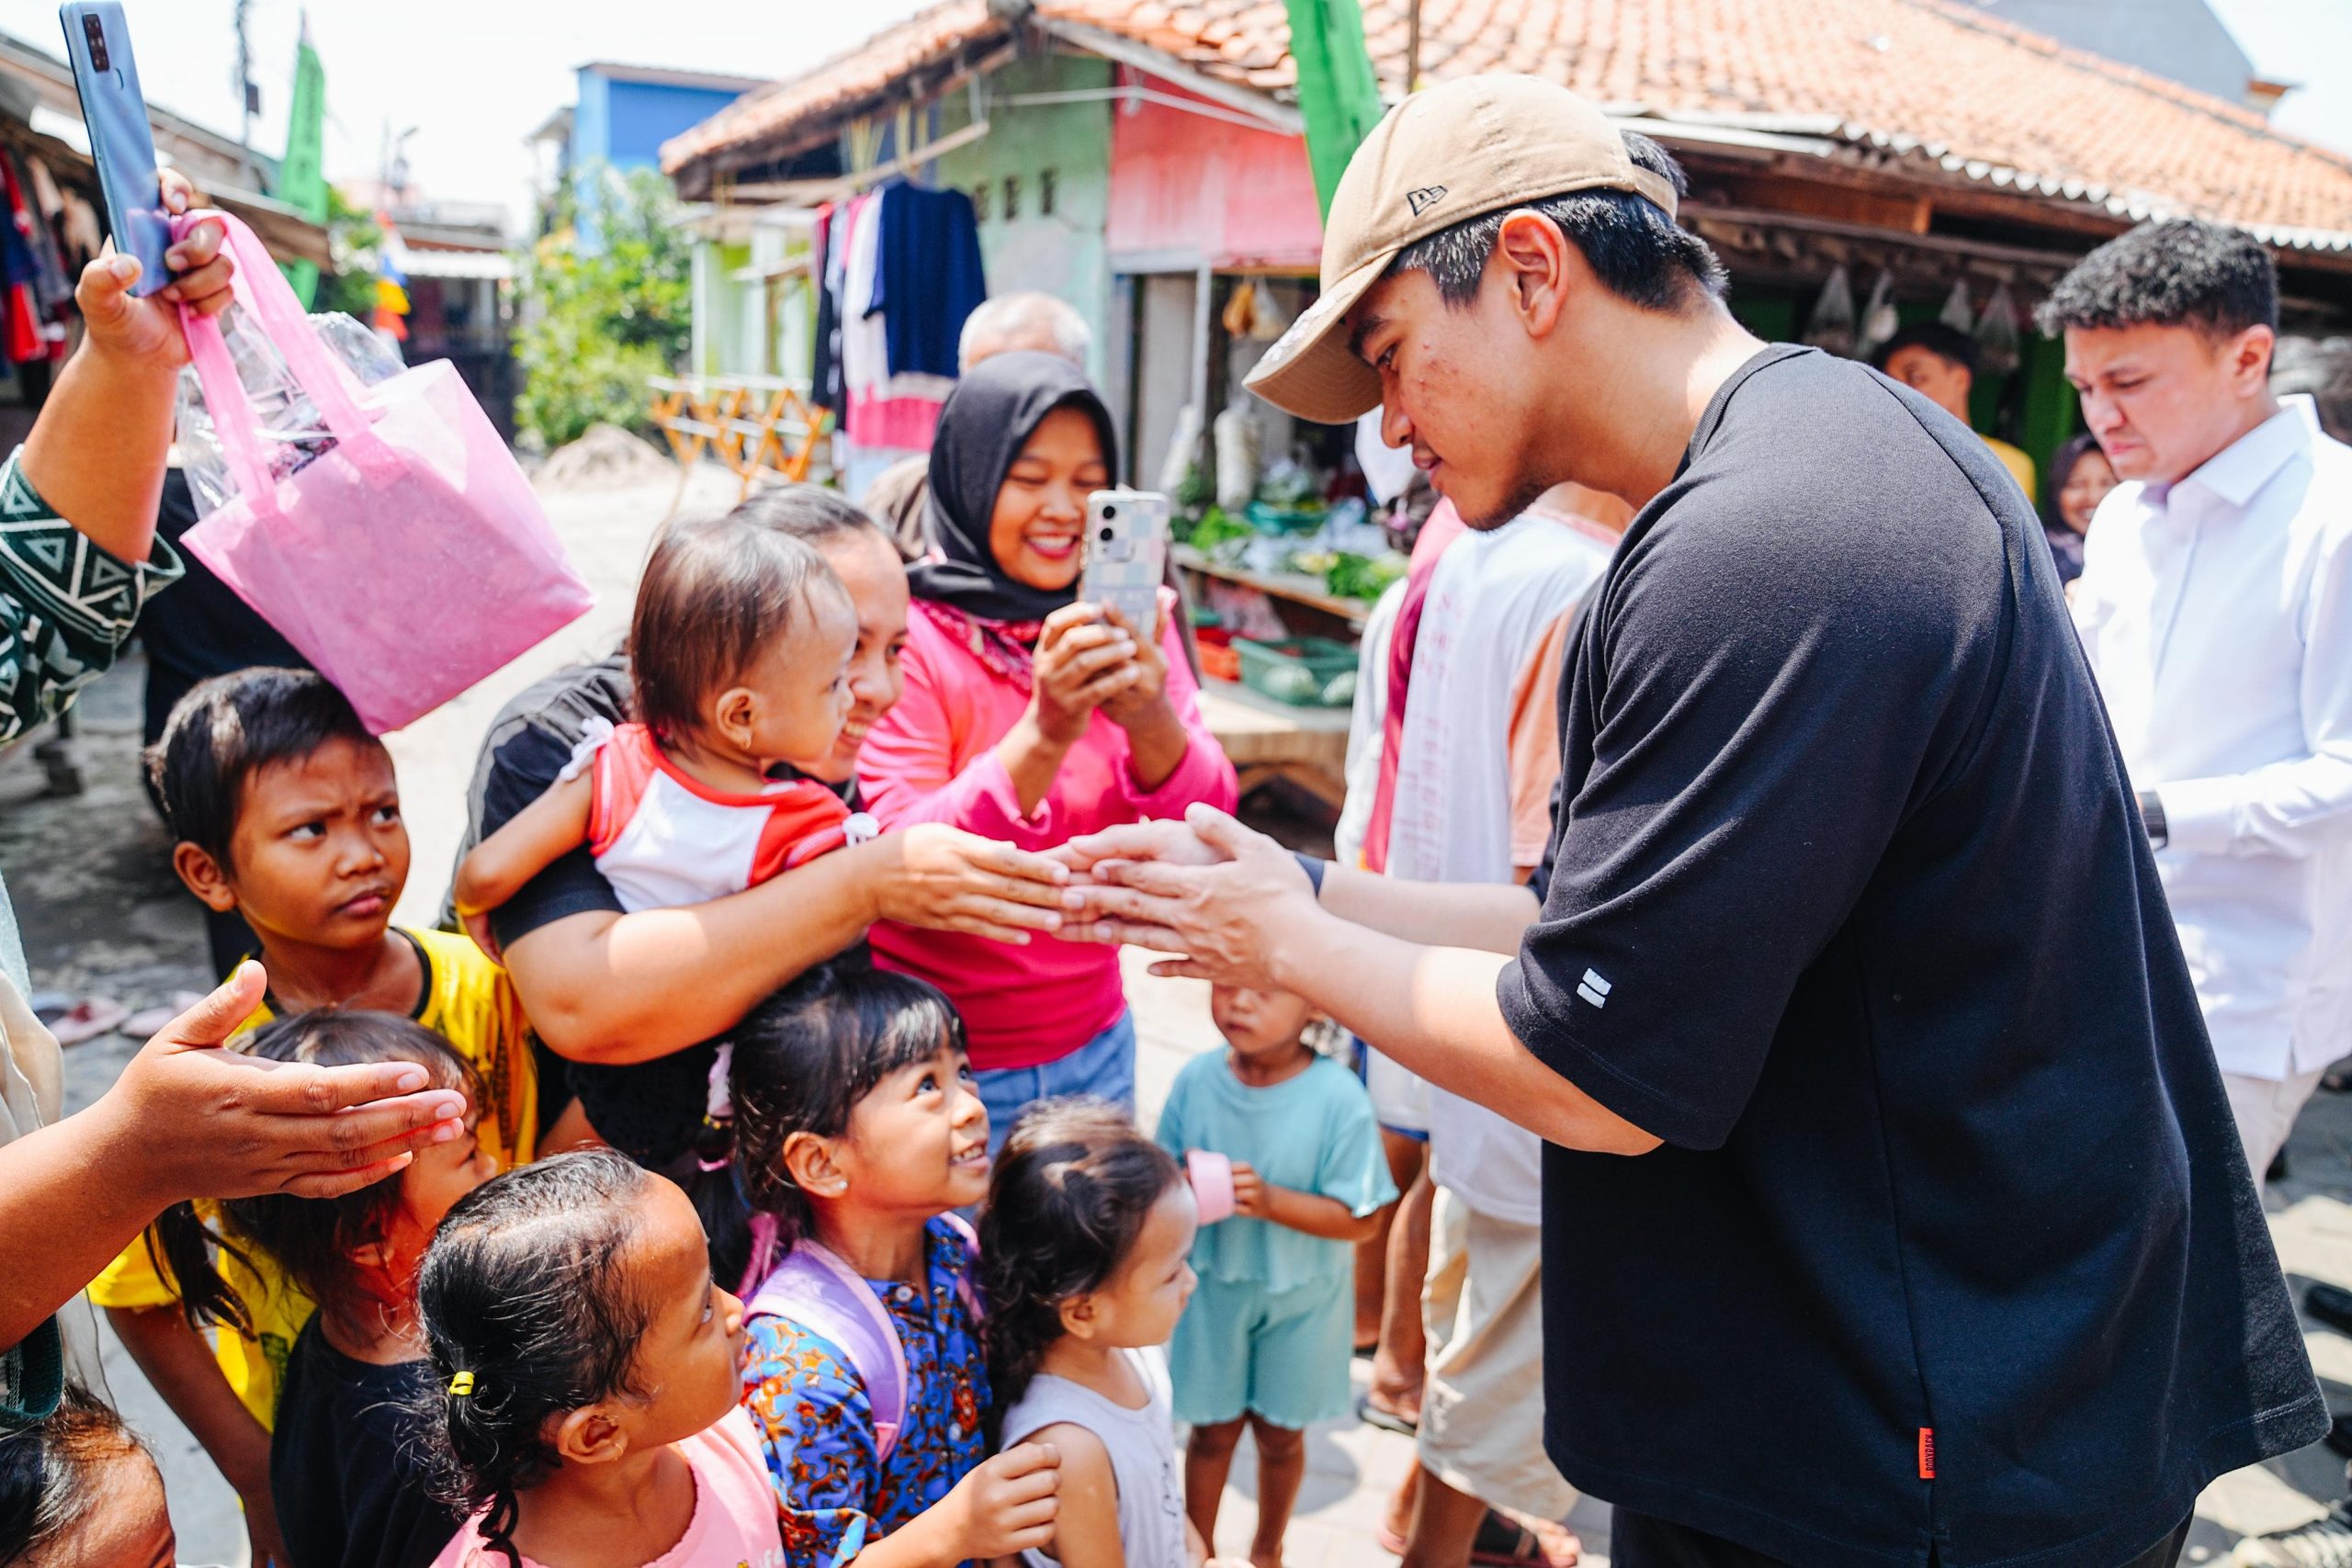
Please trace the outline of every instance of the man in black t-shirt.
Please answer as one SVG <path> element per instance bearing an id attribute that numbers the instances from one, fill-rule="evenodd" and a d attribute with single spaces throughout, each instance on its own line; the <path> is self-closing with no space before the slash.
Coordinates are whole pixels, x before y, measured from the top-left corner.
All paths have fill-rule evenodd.
<path id="1" fill-rule="evenodd" d="M 1339 423 L 1372 407 L 1475 528 L 1497 526 L 1548 485 L 1580 480 L 1641 507 L 1573 637 L 1562 685 L 1563 797 L 1536 891 L 1406 884 L 1292 857 L 1213 811 L 1078 840 L 1067 858 L 1095 874 L 1093 935 L 1188 954 L 1173 972 L 1297 992 L 1420 1074 L 1543 1134 L 1546 1450 L 1570 1483 L 1616 1504 L 1613 1563 L 2111 1567 L 2175 1562 L 2198 1491 L 2213 1475 L 2315 1439 L 2326 1423 L 2139 820 L 2032 512 L 1984 444 L 1942 410 L 1859 365 L 1751 338 L 1724 310 L 1714 255 L 1672 220 L 1680 186 L 1670 159 L 1562 88 L 1526 77 L 1456 80 L 1408 97 L 1352 159 L 1327 224 L 1322 296 L 1259 367 L 1252 386 L 1297 415 Z"/>

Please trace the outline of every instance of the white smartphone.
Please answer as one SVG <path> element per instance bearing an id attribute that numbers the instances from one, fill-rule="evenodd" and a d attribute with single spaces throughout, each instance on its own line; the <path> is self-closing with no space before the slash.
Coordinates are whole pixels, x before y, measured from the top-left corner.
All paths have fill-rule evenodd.
<path id="1" fill-rule="evenodd" d="M 1171 512 L 1167 496 L 1159 492 L 1111 490 L 1093 492 L 1089 497 L 1084 566 L 1079 598 L 1090 603 L 1116 607 L 1138 637 L 1152 637 L 1157 618 L 1159 591 L 1164 579 Z"/>

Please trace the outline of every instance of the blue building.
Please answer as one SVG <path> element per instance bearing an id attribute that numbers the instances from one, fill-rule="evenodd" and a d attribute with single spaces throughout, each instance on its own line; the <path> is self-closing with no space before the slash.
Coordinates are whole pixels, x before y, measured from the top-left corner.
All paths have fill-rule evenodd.
<path id="1" fill-rule="evenodd" d="M 606 167 L 619 172 L 658 167 L 661 143 L 712 116 L 744 93 L 765 85 L 767 79 L 605 62 L 593 62 L 577 67 L 577 102 L 549 117 L 528 139 L 539 155 L 539 190 L 543 197 L 566 181 L 578 182 L 587 171 Z M 579 186 L 583 207 L 594 207 L 587 187 Z"/>

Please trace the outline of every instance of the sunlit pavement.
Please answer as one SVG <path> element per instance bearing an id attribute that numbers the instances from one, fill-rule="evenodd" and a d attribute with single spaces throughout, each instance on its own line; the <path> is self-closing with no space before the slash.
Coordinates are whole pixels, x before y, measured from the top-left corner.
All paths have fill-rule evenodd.
<path id="1" fill-rule="evenodd" d="M 43 777 L 27 745 L 0 755 L 0 861 L 23 922 L 37 988 L 110 995 L 136 1010 L 206 983 L 202 924 L 165 863 L 166 841 L 140 789 L 136 769 L 143 668 L 136 656 L 84 695 L 74 749 L 87 791 L 73 800 L 40 799 Z M 435 919 L 456 845 L 479 739 L 497 708 L 524 683 L 574 659 L 600 655 L 618 640 L 639 562 L 674 489 L 668 483 L 548 499 L 550 514 L 600 599 L 593 615 L 460 700 L 391 738 L 414 852 L 400 919 L 427 925 Z M 1315 1428 L 1308 1442 L 1308 1475 L 1287 1545 L 1289 1568 L 1352 1568 L 1391 1562 L 1376 1544 L 1388 1495 L 1411 1460 L 1408 1440 L 1345 1421 Z M 2272 1193 L 2274 1235 L 2295 1293 L 2314 1279 L 2352 1286 L 2352 1097 L 2321 1094 L 2302 1118 L 2290 1149 L 2290 1177 Z M 232 1493 L 102 1329 L 107 1384 L 164 1464 L 184 1563 L 244 1565 L 248 1557 Z M 2284 1528 L 2317 1515 L 2343 1487 L 2343 1461 L 2320 1446 L 2220 1480 L 2201 1498 L 2186 1560 L 2204 1562 L 2225 1552 L 2238 1535 Z M 1139 1032 L 1138 1093 L 1148 1125 L 1184 1059 L 1216 1045 L 1203 984 L 1149 977 L 1145 955 L 1130 952 L 1126 970 Z M 68 1053 L 68 1100 L 84 1105 L 115 1077 L 135 1044 L 108 1035 Z M 1254 1520 L 1254 1455 L 1244 1446 L 1218 1530 L 1221 1552 L 1242 1555 Z M 2352 1405 L 2352 1339 L 2312 1328 L 2306 1342 L 2332 1401 Z M 722 473 L 697 474 L 682 511 L 710 515 L 732 502 L 735 486 Z M 1594 1562 L 1605 1562 L 1607 1507 L 1588 1498 L 1570 1518 Z"/>

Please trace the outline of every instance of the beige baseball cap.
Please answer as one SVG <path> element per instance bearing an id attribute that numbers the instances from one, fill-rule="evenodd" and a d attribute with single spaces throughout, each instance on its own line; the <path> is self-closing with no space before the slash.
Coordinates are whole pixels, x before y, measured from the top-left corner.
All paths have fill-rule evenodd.
<path id="1" fill-rule="evenodd" d="M 1267 353 L 1247 379 L 1252 391 L 1298 417 L 1327 423 L 1350 423 L 1382 401 L 1378 375 L 1351 352 L 1343 318 L 1406 246 L 1472 217 L 1547 197 L 1596 187 L 1637 193 L 1673 217 L 1677 203 L 1671 182 L 1634 164 L 1619 132 L 1592 103 L 1556 83 L 1526 74 L 1489 74 L 1455 79 L 1409 96 L 1385 116 L 1353 154 L 1330 204 L 1321 253 L 1321 295 Z"/>

